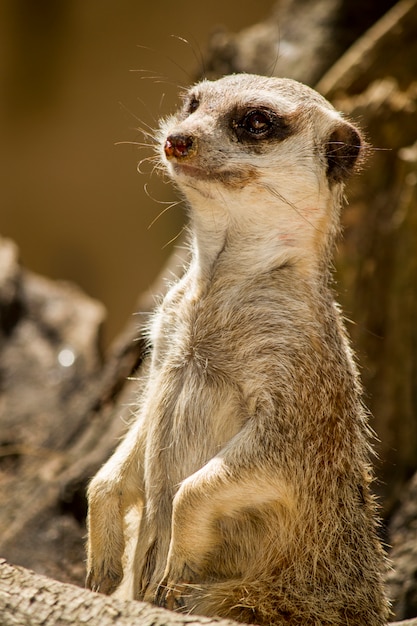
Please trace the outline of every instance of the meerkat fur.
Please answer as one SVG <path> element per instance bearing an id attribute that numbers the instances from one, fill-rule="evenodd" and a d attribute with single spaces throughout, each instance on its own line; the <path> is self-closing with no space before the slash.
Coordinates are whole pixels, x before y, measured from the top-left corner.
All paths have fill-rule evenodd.
<path id="1" fill-rule="evenodd" d="M 377 536 L 375 505 L 371 492 L 371 440 L 357 370 L 332 289 L 331 265 L 346 180 L 361 158 L 364 147 L 359 131 L 313 90 L 293 80 L 234 74 L 215 81 L 204 81 L 187 90 L 179 112 L 161 123 L 157 147 L 164 170 L 180 189 L 189 206 L 191 259 L 185 275 L 173 285 L 154 315 L 148 336 L 152 348 L 136 418 L 125 439 L 89 485 L 88 587 L 109 594 L 131 575 L 131 596 L 179 611 L 230 618 L 248 623 L 296 626 L 381 626 L 387 622 L 388 606 L 382 586 L 386 561 Z M 141 515 L 126 562 L 126 514 L 133 509 Z"/>

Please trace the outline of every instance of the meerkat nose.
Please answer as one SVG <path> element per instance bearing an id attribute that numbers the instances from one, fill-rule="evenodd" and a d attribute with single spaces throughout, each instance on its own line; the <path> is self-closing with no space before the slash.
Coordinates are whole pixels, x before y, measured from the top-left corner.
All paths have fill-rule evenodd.
<path id="1" fill-rule="evenodd" d="M 166 156 L 168 159 L 173 157 L 178 158 L 183 158 L 188 156 L 192 150 L 194 146 L 194 141 L 192 136 L 182 135 L 169 135 L 165 142 L 164 149 Z"/>

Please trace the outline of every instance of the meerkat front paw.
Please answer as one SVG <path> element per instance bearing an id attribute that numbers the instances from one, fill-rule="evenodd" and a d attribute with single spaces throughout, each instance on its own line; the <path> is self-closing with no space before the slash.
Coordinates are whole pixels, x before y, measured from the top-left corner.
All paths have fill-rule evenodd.
<path id="1" fill-rule="evenodd" d="M 123 572 L 121 568 L 96 568 L 92 567 L 87 571 L 86 582 L 86 587 L 93 591 L 109 595 L 113 593 L 119 585 L 123 577 Z"/>

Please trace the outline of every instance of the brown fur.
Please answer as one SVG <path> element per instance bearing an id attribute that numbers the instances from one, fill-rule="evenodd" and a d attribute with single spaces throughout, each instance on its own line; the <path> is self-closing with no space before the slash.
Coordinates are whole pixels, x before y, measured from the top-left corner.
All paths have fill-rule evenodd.
<path id="1" fill-rule="evenodd" d="M 133 573 L 130 595 L 178 610 L 226 617 L 257 624 L 380 626 L 386 622 L 388 611 L 381 580 L 386 563 L 376 534 L 375 507 L 370 491 L 370 438 L 356 370 L 337 306 L 333 299 L 329 269 L 335 236 L 338 232 L 343 183 L 361 155 L 360 133 L 315 92 L 293 81 L 240 75 L 198 85 L 188 92 L 182 111 L 161 124 L 160 150 L 166 169 L 182 190 L 190 206 L 193 257 L 185 276 L 170 290 L 155 315 L 150 334 L 153 350 L 136 419 L 123 443 L 90 484 L 88 586 L 109 594 Z M 128 509 L 141 509 L 136 550 L 124 547 L 128 533 L 123 523 Z"/>

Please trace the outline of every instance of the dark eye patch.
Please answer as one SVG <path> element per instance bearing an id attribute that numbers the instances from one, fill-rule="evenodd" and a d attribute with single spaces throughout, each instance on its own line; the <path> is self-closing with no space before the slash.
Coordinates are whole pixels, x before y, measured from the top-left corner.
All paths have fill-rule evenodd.
<path id="1" fill-rule="evenodd" d="M 284 140 L 291 132 L 291 128 L 285 118 L 268 109 L 258 108 L 254 108 L 240 112 L 236 112 L 232 117 L 230 125 L 239 142 L 253 143 L 266 139 Z"/>
<path id="2" fill-rule="evenodd" d="M 197 110 L 199 106 L 200 103 L 197 97 L 193 96 L 191 96 L 191 97 L 186 104 L 186 109 L 187 113 L 191 114 Z"/>

